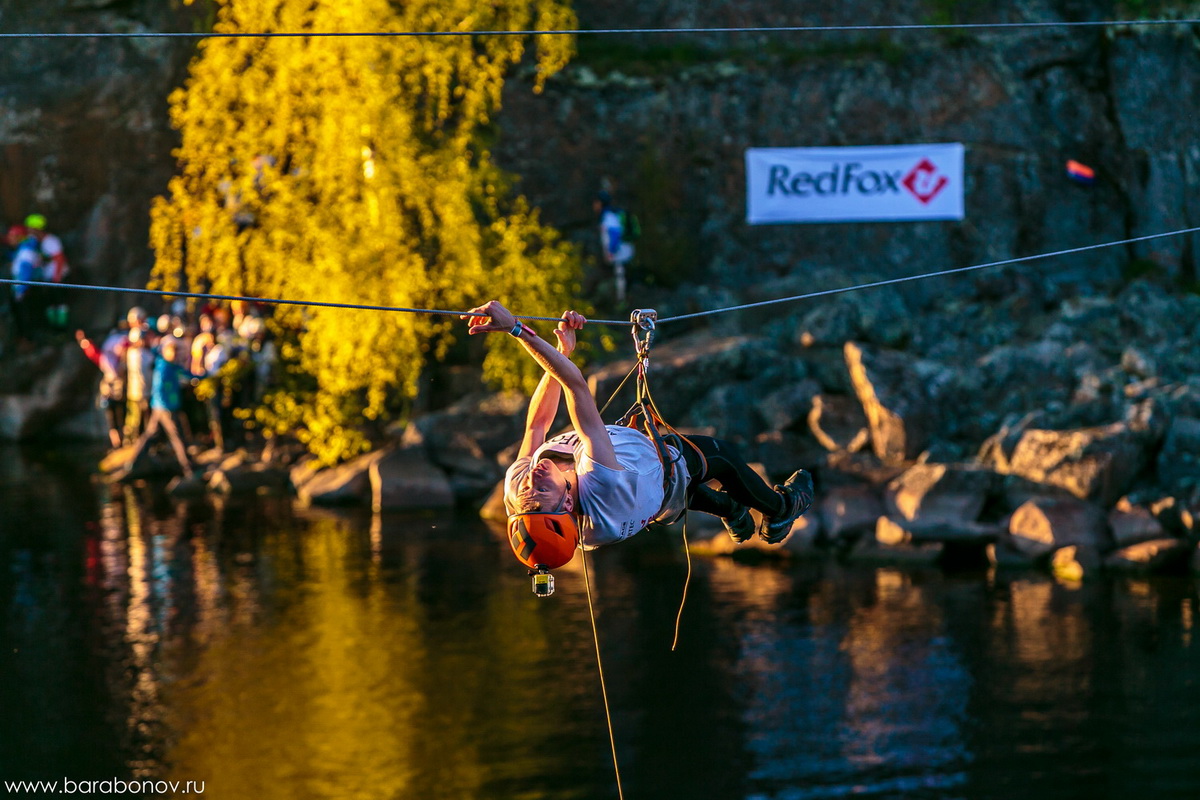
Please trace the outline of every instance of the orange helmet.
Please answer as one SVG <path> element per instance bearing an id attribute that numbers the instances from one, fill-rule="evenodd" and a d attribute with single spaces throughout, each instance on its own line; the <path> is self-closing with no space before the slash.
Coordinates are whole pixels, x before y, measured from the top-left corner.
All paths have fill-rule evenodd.
<path id="1" fill-rule="evenodd" d="M 572 514 L 563 512 L 559 513 L 538 511 L 518 514 L 510 516 L 508 522 L 509 541 L 516 558 L 528 567 L 534 569 L 539 567 L 554 569 L 568 563 L 572 558 L 579 542 L 578 528 Z"/>

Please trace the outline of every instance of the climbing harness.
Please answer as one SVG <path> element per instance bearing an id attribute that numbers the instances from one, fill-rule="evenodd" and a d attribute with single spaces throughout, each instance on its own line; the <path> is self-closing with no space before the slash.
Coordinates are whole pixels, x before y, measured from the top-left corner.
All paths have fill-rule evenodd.
<path id="1" fill-rule="evenodd" d="M 678 464 L 682 457 L 672 458 L 667 444 L 673 445 L 680 454 L 686 447 L 691 449 L 701 461 L 702 472 L 706 471 L 706 461 L 702 452 L 693 443 L 664 420 L 651 394 L 647 377 L 650 364 L 650 352 L 657 329 L 658 316 L 654 309 L 636 309 L 631 314 L 632 335 L 637 359 L 633 372 L 637 375 L 635 402 L 616 424 L 627 427 L 637 428 L 641 419 L 641 426 L 653 443 L 663 466 L 663 480 L 664 492 L 670 491 Z M 682 508 L 668 518 L 659 522 L 670 522 L 680 517 Z M 668 432 L 664 437 L 663 428 Z"/>
<path id="2" fill-rule="evenodd" d="M 685 448 L 690 448 L 700 461 L 702 474 L 707 473 L 707 462 L 703 453 L 694 443 L 664 420 L 651 394 L 647 375 L 650 364 L 650 352 L 657 329 L 658 315 L 654 309 L 635 309 L 630 315 L 631 331 L 637 360 L 635 366 L 614 392 L 613 398 L 633 373 L 637 376 L 635 402 L 616 424 L 637 429 L 640 419 L 642 428 L 653 444 L 663 469 L 664 508 L 653 523 L 665 525 L 683 519 L 682 537 L 687 565 L 687 569 L 680 606 L 676 619 L 672 651 L 677 647 L 682 614 L 686 601 L 692 570 L 687 534 L 687 503 L 688 475 L 682 454 Z M 674 446 L 678 456 L 672 456 L 668 444 Z M 681 468 L 684 475 L 676 476 Z"/>
<path id="3" fill-rule="evenodd" d="M 664 492 L 669 489 L 674 472 L 674 460 L 670 455 L 657 423 L 661 422 L 648 391 L 646 377 L 650 362 L 649 356 L 656 332 L 657 312 L 653 309 L 635 309 L 630 316 L 636 359 L 636 399 L 634 404 L 615 424 L 636 429 L 638 416 L 642 418 L 645 431 L 653 443 L 663 467 L 663 484 Z"/>

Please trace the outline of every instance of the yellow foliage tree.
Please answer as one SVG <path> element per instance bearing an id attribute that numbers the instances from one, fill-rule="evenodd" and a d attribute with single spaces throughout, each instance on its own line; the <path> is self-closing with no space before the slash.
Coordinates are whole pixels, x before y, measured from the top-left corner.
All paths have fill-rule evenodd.
<path id="1" fill-rule="evenodd" d="M 526 313 L 553 314 L 569 306 L 580 274 L 578 256 L 511 188 L 509 178 L 492 163 L 481 134 L 499 106 L 505 75 L 522 59 L 529 36 L 321 36 L 371 31 L 571 30 L 576 20 L 566 0 L 405 0 L 219 0 L 215 33 L 312 33 L 308 36 L 212 37 L 202 41 L 186 84 L 169 98 L 173 123 L 182 133 L 178 173 L 152 207 L 153 287 L 269 298 L 454 310 L 495 297 Z M 268 433 L 294 432 L 328 464 L 368 447 L 363 421 L 381 421 L 414 396 L 427 359 L 442 357 L 460 323 L 451 317 L 280 305 L 274 311 L 277 330 L 293 332 L 280 349 L 294 377 L 284 391 L 273 392 L 256 414 Z M 489 337 L 484 375 L 507 388 L 529 383 L 531 371 L 507 337 Z M 537 36 L 535 91 L 574 54 L 570 35 Z"/>

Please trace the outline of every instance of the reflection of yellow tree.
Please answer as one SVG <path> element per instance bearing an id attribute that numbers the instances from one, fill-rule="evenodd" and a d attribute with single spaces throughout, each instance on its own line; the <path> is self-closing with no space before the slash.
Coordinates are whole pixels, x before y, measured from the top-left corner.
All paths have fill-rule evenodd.
<path id="1" fill-rule="evenodd" d="M 508 177 L 493 165 L 481 133 L 498 107 L 505 74 L 525 54 L 523 37 L 315 37 L 207 38 L 193 64 L 188 85 L 171 96 L 172 121 L 181 130 L 180 173 L 153 206 L 151 238 L 156 254 L 155 278 L 158 285 L 270 297 L 451 309 L 467 308 L 486 294 L 541 311 L 568 306 L 578 272 L 578 258 L 520 197 L 511 197 Z M 354 453 L 366 444 L 357 422 L 385 417 L 396 409 L 395 398 L 413 398 L 427 354 L 444 353 L 452 320 L 401 314 L 283 306 L 277 313 L 285 328 L 304 331 L 281 352 L 301 380 L 269 399 L 259 418 L 277 430 L 293 429 L 327 462 Z M 576 24 L 567 0 L 414 0 L 401 4 L 378 0 L 218 0 L 217 32 L 321 32 L 570 29 Z M 488 337 L 487 374 L 510 387 L 535 376 L 512 344 Z M 574 49 L 570 36 L 542 36 L 537 44 L 538 84 L 565 64 Z"/>
<path id="2" fill-rule="evenodd" d="M 303 532 L 287 531 L 268 534 L 259 555 L 258 576 L 273 583 L 273 604 L 283 605 L 280 617 L 265 613 L 251 625 L 234 624 L 200 656 L 192 686 L 176 688 L 169 699 L 180 737 L 168 757 L 173 779 L 207 780 L 208 791 L 223 797 L 296 798 L 472 797 L 482 795 L 495 754 L 480 753 L 495 739 L 512 742 L 516 727 L 529 726 L 529 753 L 545 752 L 548 739 L 564 729 L 573 681 L 545 681 L 546 661 L 560 658 L 540 615 L 529 612 L 535 597 L 516 599 L 509 593 L 489 591 L 484 610 L 473 609 L 460 620 L 430 619 L 427 602 L 417 595 L 421 578 L 415 574 L 385 582 L 373 561 L 369 535 L 341 519 L 322 519 Z M 481 651 L 495 655 L 488 670 L 480 670 Z M 418 559 L 420 546 L 412 543 L 405 551 Z"/>
<path id="3" fill-rule="evenodd" d="M 173 697 L 183 732 L 170 757 L 176 778 L 208 780 L 209 790 L 228 797 L 282 798 L 297 797 L 379 798 L 408 796 L 414 770 L 409 755 L 419 729 L 420 695 L 413 689 L 411 670 L 392 660 L 397 653 L 405 660 L 419 658 L 422 646 L 410 617 L 387 612 L 381 585 L 369 584 L 362 593 L 354 582 L 360 574 L 352 535 L 337 521 L 318 522 L 297 546 L 286 533 L 267 538 L 262 558 L 286 582 L 303 573 L 299 597 L 279 621 L 232 629 L 202 656 L 199 668 L 206 680 Z"/>

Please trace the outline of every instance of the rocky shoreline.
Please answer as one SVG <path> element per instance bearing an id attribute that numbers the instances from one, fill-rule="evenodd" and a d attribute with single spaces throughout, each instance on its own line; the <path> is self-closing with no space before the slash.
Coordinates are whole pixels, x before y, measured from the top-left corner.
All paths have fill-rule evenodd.
<path id="1" fill-rule="evenodd" d="M 507 83 L 494 146 L 496 163 L 513 172 L 529 202 L 598 264 L 591 202 L 605 174 L 644 223 L 629 295 L 669 316 L 1195 227 L 1199 167 L 1195 28 L 1119 26 L 1094 30 L 1040 29 L 954 37 L 856 35 L 819 43 L 699 36 L 681 51 L 658 39 L 588 40 L 571 66 L 535 95 L 525 73 Z M 1188 234 L 959 276 L 662 326 L 650 374 L 657 402 L 670 423 L 732 440 L 774 480 L 803 465 L 817 477 L 820 504 L 777 553 L 822 552 L 896 559 L 992 558 L 1082 574 L 1132 561 L 1174 570 L 1184 555 L 1194 564 L 1200 505 L 1200 236 Z M 183 80 L 194 42 L 116 38 L 43 48 L 29 38 L 0 54 L 8 86 L 0 134 L 10 168 L 0 190 L 8 211 L 50 213 L 81 284 L 144 287 L 153 254 L 145 248 L 150 206 L 176 170 L 166 97 Z M 196 453 L 204 479 L 175 489 L 186 492 L 295 491 L 299 502 L 403 508 L 487 505 L 524 420 L 525 398 L 478 394 L 479 371 L 461 364 L 434 370 L 431 407 L 458 400 L 392 432 L 382 449 L 330 470 L 316 470 L 294 442 L 233 453 Z M 920 142 L 961 142 L 969 149 L 968 216 L 961 224 L 746 226 L 741 165 L 746 147 Z M 91 402 L 97 373 L 71 340 L 25 353 L 0 340 L 0 440 L 104 436 Z M 749 6 L 606 2 L 579 8 L 581 28 L 735 25 L 925 21 L 928 4 L 844 4 L 819 11 L 773 0 Z M 61 18 L 90 31 L 181 31 L 205 24 L 208 9 L 133 0 L 123 5 L 58 2 L 10 8 L 14 30 Z M 103 330 L 139 297 L 82 291 L 72 298 L 72 316 L 91 331 Z M 1036 3 L 1022 8 L 982 3 L 968 17 L 1057 21 L 1102 13 Z M 630 366 L 626 361 L 594 369 L 595 394 L 607 398 Z M 1081 187 L 1062 174 L 1065 160 L 1079 158 L 1098 170 L 1096 183 Z M 600 306 L 607 292 L 604 270 L 589 269 L 581 294 Z M 714 521 L 692 515 L 712 551 L 733 548 Z M 128 479 L 171 474 L 150 453 Z"/>
<path id="2" fill-rule="evenodd" d="M 995 303 L 953 301 L 897 317 L 899 297 L 861 292 L 763 324 L 755 335 L 696 331 L 662 342 L 652 351 L 651 383 L 663 417 L 683 430 L 734 439 L 768 479 L 779 479 L 801 465 L 815 473 L 819 501 L 782 546 L 734 545 L 714 518 L 691 514 L 688 532 L 696 551 L 714 554 L 759 551 L 781 555 L 824 553 L 888 562 L 991 563 L 998 566 L 1047 569 L 1073 580 L 1104 570 L 1159 572 L 1200 570 L 1200 356 L 1200 295 L 1173 293 L 1150 281 L 1136 279 L 1112 295 L 1077 296 L 1039 305 L 1017 296 Z M 296 444 L 271 443 L 261 453 L 199 454 L 203 477 L 172 491 L 234 493 L 268 488 L 294 491 L 301 504 L 370 506 L 377 511 L 477 507 L 484 518 L 503 520 L 497 485 L 521 435 L 526 399 L 513 394 L 473 394 L 392 431 L 386 446 L 336 467 L 323 470 Z M 619 360 L 591 372 L 590 383 L 601 402 L 614 391 L 633 363 Z M 128 477 L 161 474 L 171 463 L 150 455 Z M 618 396 L 615 417 L 633 397 Z M 105 466 L 112 470 L 122 461 L 116 453 Z M 979 324 L 984 315 L 1007 318 Z M 1011 336 L 998 341 L 997 325 Z"/>

